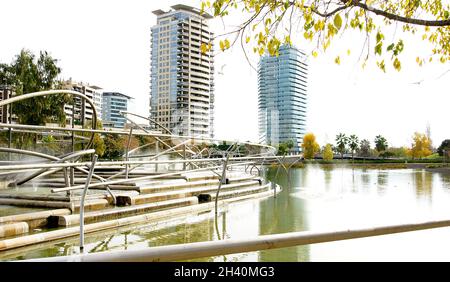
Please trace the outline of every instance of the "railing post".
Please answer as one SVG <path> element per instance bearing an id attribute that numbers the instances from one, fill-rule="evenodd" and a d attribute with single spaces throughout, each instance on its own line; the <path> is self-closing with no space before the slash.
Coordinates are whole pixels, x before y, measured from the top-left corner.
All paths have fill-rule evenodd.
<path id="1" fill-rule="evenodd" d="M 91 166 L 89 172 L 81 198 L 80 205 L 80 251 L 83 252 L 84 248 L 84 205 L 85 199 L 87 192 L 92 176 L 98 156 L 94 154 Z"/>
<path id="2" fill-rule="evenodd" d="M 12 124 L 12 104 L 10 104 L 7 106 L 8 112 L 9 110 L 8 116 L 8 120 L 9 124 Z M 12 140 L 12 128 L 10 127 L 8 131 L 8 148 L 11 148 Z M 11 153 L 8 153 L 8 160 L 11 161 Z"/>
<path id="3" fill-rule="evenodd" d="M 183 160 L 186 160 L 187 159 L 186 150 L 186 145 L 183 145 Z M 183 162 L 183 170 L 186 170 L 187 166 L 187 163 L 185 162 Z"/>
<path id="4" fill-rule="evenodd" d="M 127 144 L 126 151 L 126 160 L 128 163 L 129 159 L 129 149 L 131 141 L 133 129 L 131 126 L 130 131 Z M 130 165 L 126 164 L 126 169 L 125 178 L 128 179 L 129 170 L 129 166 Z"/>
<path id="5" fill-rule="evenodd" d="M 155 150 L 157 156 L 159 153 L 159 141 L 156 141 L 155 144 Z M 158 172 L 158 163 L 156 163 L 155 166 L 155 172 Z M 157 161 L 158 161 L 158 157 L 154 159 L 156 160 Z"/>

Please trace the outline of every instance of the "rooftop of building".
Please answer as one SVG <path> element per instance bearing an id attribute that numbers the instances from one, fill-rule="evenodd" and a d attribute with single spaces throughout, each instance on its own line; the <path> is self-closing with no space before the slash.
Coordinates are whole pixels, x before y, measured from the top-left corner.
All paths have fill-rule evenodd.
<path id="1" fill-rule="evenodd" d="M 103 92 L 103 95 L 106 96 L 120 96 L 124 97 L 128 99 L 134 99 L 134 98 L 125 94 L 118 92 Z"/>
<path id="2" fill-rule="evenodd" d="M 88 83 L 80 81 L 75 81 L 71 79 L 73 78 L 69 78 L 68 80 L 63 81 L 63 84 L 66 85 L 78 86 L 82 86 L 96 90 L 101 90 L 104 88 L 95 85 L 91 85 Z"/>
<path id="3" fill-rule="evenodd" d="M 159 16 L 175 11 L 186 11 L 203 17 L 207 19 L 211 19 L 214 17 L 209 14 L 203 11 L 203 12 L 199 9 L 194 7 L 182 4 L 177 4 L 170 7 L 174 10 L 170 11 L 167 11 L 167 12 L 160 9 L 156 10 L 155 9 L 152 13 L 158 16 Z"/>

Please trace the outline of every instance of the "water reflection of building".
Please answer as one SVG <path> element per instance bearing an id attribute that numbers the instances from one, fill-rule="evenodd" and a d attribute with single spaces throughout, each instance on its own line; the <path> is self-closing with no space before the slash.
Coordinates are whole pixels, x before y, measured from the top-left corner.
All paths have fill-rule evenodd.
<path id="1" fill-rule="evenodd" d="M 388 174 L 386 171 L 378 170 L 377 175 L 377 190 L 379 195 L 381 195 L 385 193 L 388 185 Z"/>
<path id="2" fill-rule="evenodd" d="M 292 187 L 288 188 L 288 181 L 285 173 L 280 173 L 278 177 L 275 181 L 283 187 L 283 191 L 278 194 L 276 198 L 269 198 L 260 202 L 259 226 L 261 235 L 291 232 L 308 230 L 308 225 L 304 200 L 297 197 L 293 197 L 289 194 L 296 192 L 295 187 L 298 187 L 298 184 L 305 184 L 304 180 L 307 173 L 307 169 L 293 169 L 290 174 L 291 178 Z M 259 252 L 259 261 L 310 261 L 310 249 L 309 245 L 262 251 Z M 268 172 L 268 179 L 273 179 L 276 173 L 276 169 Z"/>
<path id="3" fill-rule="evenodd" d="M 423 198 L 427 199 L 431 204 L 432 200 L 432 197 L 433 179 L 434 174 L 423 170 L 422 171 L 418 171 L 412 174 L 413 180 L 412 178 L 412 182 L 415 188 L 416 194 L 418 198 Z"/>

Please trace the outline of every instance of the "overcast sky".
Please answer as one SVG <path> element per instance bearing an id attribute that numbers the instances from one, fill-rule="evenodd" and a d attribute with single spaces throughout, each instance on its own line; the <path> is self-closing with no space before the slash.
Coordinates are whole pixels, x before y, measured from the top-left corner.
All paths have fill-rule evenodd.
<path id="1" fill-rule="evenodd" d="M 0 13 L 0 62 L 9 63 L 23 47 L 36 52 L 47 49 L 54 58 L 59 59 L 63 77 L 100 86 L 107 90 L 120 91 L 135 98 L 131 104 L 130 110 L 148 116 L 150 77 L 150 27 L 157 23 L 152 11 L 158 9 L 168 10 L 171 5 L 181 3 L 197 6 L 199 1 L 91 0 L 1 0 Z M 437 146 L 444 138 L 450 138 L 450 93 L 448 85 L 450 78 L 450 64 L 432 63 L 419 68 L 414 62 L 416 55 L 425 56 L 431 51 L 421 44 L 420 33 L 415 39 L 404 35 L 406 46 L 402 59 L 403 67 L 400 74 L 390 68 L 386 74 L 377 69 L 373 61 L 363 70 L 359 58 L 363 42 L 358 34 L 349 33 L 331 46 L 331 51 L 309 59 L 309 80 L 308 131 L 315 133 L 321 146 L 325 142 L 333 142 L 337 133 L 355 134 L 372 142 L 378 133 L 386 137 L 390 146 L 410 145 L 412 136 L 415 131 L 425 132 L 427 122 L 431 127 L 432 138 Z M 221 138 L 257 141 L 258 132 L 257 121 L 257 74 L 245 60 L 242 50 L 237 46 L 231 50 L 216 56 L 216 137 Z M 212 31 L 219 35 L 239 21 L 240 17 L 231 17 L 224 22 L 214 19 L 210 24 Z M 312 45 L 304 42 L 300 36 L 293 41 L 297 47 L 311 53 Z M 340 66 L 332 63 L 338 51 L 342 62 Z M 352 46 L 351 56 L 345 55 L 348 46 Z M 252 54 L 251 59 L 255 65 L 258 58 Z"/>

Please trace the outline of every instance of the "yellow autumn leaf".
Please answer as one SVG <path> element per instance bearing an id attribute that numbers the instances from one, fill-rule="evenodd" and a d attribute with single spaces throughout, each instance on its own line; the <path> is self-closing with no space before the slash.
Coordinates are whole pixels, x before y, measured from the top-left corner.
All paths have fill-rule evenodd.
<path id="1" fill-rule="evenodd" d="M 340 65 L 340 58 L 341 57 L 337 56 L 334 61 L 336 64 Z"/>

